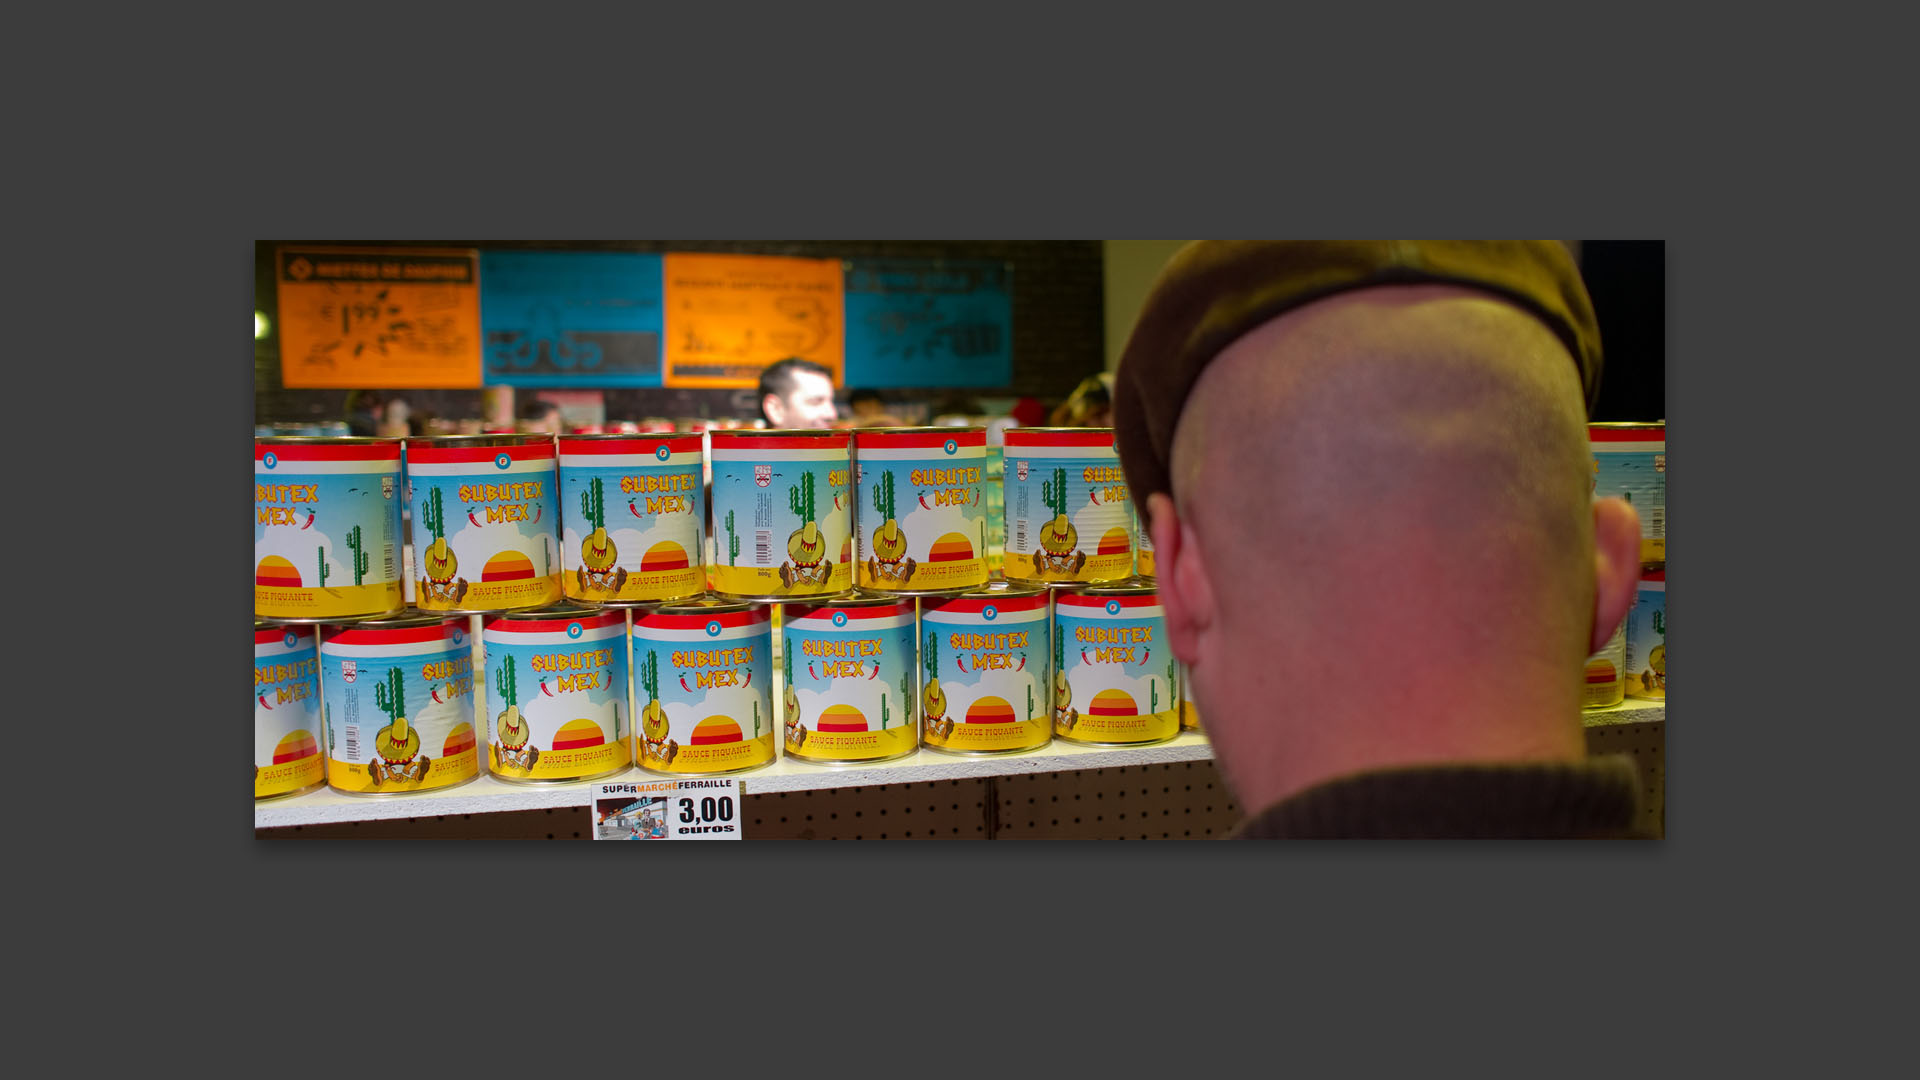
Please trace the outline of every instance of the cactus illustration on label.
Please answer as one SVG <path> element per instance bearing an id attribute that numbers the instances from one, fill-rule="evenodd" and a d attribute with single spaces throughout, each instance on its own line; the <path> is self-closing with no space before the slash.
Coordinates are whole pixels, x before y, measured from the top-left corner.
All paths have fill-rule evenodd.
<path id="1" fill-rule="evenodd" d="M 346 535 L 346 545 L 354 553 L 351 564 L 354 574 L 354 584 L 358 586 L 363 584 L 365 576 L 370 568 L 370 558 L 364 549 L 362 527 L 356 524 Z"/>
<path id="2" fill-rule="evenodd" d="M 789 747 L 797 749 L 804 743 L 807 733 L 800 721 L 799 704 L 793 681 L 793 647 L 790 635 L 783 635 L 782 662 L 784 690 L 782 700 L 784 715 L 785 740 Z"/>
<path id="3" fill-rule="evenodd" d="M 741 548 L 739 537 L 735 529 L 735 514 L 734 510 L 729 510 L 725 520 L 725 526 L 729 539 L 728 545 L 729 559 L 729 565 L 737 565 L 737 557 Z"/>
<path id="4" fill-rule="evenodd" d="M 874 507 L 882 522 L 875 530 L 873 536 L 873 554 L 868 561 L 868 571 L 872 578 L 904 582 L 911 578 L 917 561 L 905 557 L 908 540 L 899 527 L 896 515 L 896 501 L 894 479 L 891 471 L 882 471 L 881 480 L 872 489 Z"/>
<path id="5" fill-rule="evenodd" d="M 627 577 L 625 568 L 614 569 L 618 556 L 618 548 L 607 532 L 603 480 L 594 476 L 580 495 L 581 515 L 594 527 L 583 540 L 581 547 L 582 566 L 576 572 L 576 582 L 583 591 L 615 592 L 623 586 Z"/>
<path id="6" fill-rule="evenodd" d="M 397 781 L 423 779 L 430 765 L 430 759 L 419 755 L 421 742 L 418 730 L 410 726 L 406 715 L 403 671 L 397 666 L 390 669 L 387 680 L 374 685 L 376 707 L 388 715 L 391 723 L 379 731 L 373 743 L 377 759 L 369 763 L 370 779 L 375 786 L 390 780 Z"/>
<path id="7" fill-rule="evenodd" d="M 800 484 L 789 487 L 789 510 L 804 523 L 791 534 L 787 542 L 788 563 L 781 568 L 781 580 L 788 586 L 798 583 L 824 584 L 832 568 L 826 560 L 825 538 L 820 532 L 817 521 L 814 474 L 810 471 L 802 471 Z"/>
<path id="8" fill-rule="evenodd" d="M 947 701 L 938 679 L 939 662 L 938 633 L 928 632 L 925 642 L 923 664 L 926 674 L 926 680 L 923 691 L 923 706 L 924 732 L 931 737 L 945 738 L 952 730 L 953 722 L 945 717 Z"/>
<path id="9" fill-rule="evenodd" d="M 502 765 L 512 765 L 524 770 L 532 770 L 539 754 L 538 747 L 528 745 L 531 728 L 517 706 L 517 667 L 515 657 L 509 654 L 504 657 L 504 664 L 493 673 L 507 707 L 497 718 L 497 729 L 500 739 L 496 760 Z"/>
<path id="10" fill-rule="evenodd" d="M 1064 634 L 1057 626 L 1054 633 L 1054 704 L 1053 713 L 1056 729 L 1062 733 L 1070 732 L 1078 717 L 1077 711 L 1068 708 L 1071 702 L 1071 690 L 1064 666 Z"/>
<path id="11" fill-rule="evenodd" d="M 647 693 L 648 701 L 641 714 L 641 731 L 646 743 L 645 755 L 657 758 L 664 757 L 669 728 L 667 716 L 659 701 L 659 667 L 658 654 L 650 648 L 638 672 L 641 685 Z"/>
<path id="12" fill-rule="evenodd" d="M 318 575 L 320 587 L 324 588 L 330 573 L 326 558 L 324 544 L 317 548 L 317 556 L 319 571 Z"/>
<path id="13" fill-rule="evenodd" d="M 1053 472 L 1053 480 L 1042 484 L 1043 501 L 1055 516 L 1040 528 L 1039 534 L 1041 549 L 1033 554 L 1036 573 L 1044 575 L 1050 573 L 1071 577 L 1086 563 L 1086 554 L 1077 550 L 1078 532 L 1066 514 L 1068 504 L 1066 470 L 1057 467 Z"/>
<path id="14" fill-rule="evenodd" d="M 900 685 L 903 712 L 902 723 L 909 724 L 913 723 L 912 704 L 914 697 L 912 683 L 913 677 L 912 664 L 904 664 Z"/>
<path id="15" fill-rule="evenodd" d="M 435 485 L 423 505 L 420 525 L 435 538 L 420 551 L 419 559 L 424 578 L 420 583 L 420 591 L 424 599 L 452 604 L 458 602 L 468 589 L 465 579 L 456 580 L 458 559 L 445 540 L 445 515 L 441 489 Z"/>

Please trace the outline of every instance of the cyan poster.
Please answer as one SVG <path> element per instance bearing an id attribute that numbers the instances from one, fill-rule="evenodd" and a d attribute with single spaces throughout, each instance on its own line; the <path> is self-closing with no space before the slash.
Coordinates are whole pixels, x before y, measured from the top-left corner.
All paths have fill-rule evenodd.
<path id="1" fill-rule="evenodd" d="M 913 259 L 857 259 L 844 263 L 844 381 L 846 388 L 943 387 L 997 388 L 1012 382 L 1012 343 L 1011 266 L 1002 262 Z"/>
<path id="2" fill-rule="evenodd" d="M 483 341 L 483 385 L 546 387 L 656 387 L 662 385 L 662 259 L 658 254 L 483 250 L 480 254 L 480 300 Z"/>

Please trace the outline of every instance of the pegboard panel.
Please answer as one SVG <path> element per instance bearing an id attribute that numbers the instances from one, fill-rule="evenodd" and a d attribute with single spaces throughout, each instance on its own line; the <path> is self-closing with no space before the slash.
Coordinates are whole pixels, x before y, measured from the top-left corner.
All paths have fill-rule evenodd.
<path id="1" fill-rule="evenodd" d="M 506 812 L 454 815 L 291 826 L 256 830 L 257 838 L 450 839 L 514 839 L 555 840 L 588 839 L 589 811 L 583 806 Z"/>
<path id="2" fill-rule="evenodd" d="M 1225 836 L 1241 820 L 1242 811 L 1229 795 L 1212 761 L 1200 761 L 995 777 L 995 839 L 1211 839 Z"/>
<path id="3" fill-rule="evenodd" d="M 1664 837 L 1664 789 L 1665 785 L 1664 748 L 1666 725 L 1664 721 L 1588 727 L 1586 733 L 1589 755 L 1628 754 L 1635 759 L 1643 785 L 1641 825 L 1657 836 Z"/>
<path id="4" fill-rule="evenodd" d="M 744 797 L 745 839 L 985 839 L 989 837 L 989 779 L 969 779 L 768 793 Z"/>

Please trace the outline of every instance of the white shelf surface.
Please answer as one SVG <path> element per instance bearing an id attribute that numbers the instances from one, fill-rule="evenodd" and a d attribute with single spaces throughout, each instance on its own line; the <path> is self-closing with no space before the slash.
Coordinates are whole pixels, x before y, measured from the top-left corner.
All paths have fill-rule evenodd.
<path id="1" fill-rule="evenodd" d="M 1145 747 L 1090 747 L 1058 740 L 1039 750 L 1006 756 L 961 757 L 922 748 L 911 756 L 877 764 L 825 767 L 784 757 L 757 771 L 739 774 L 743 795 L 890 784 L 979 779 L 996 776 L 1211 760 L 1212 750 L 1203 733 L 1185 732 L 1172 741 Z M 504 783 L 483 772 L 478 779 L 450 789 L 392 796 L 346 796 L 328 789 L 255 805 L 255 829 L 319 824 L 563 808 L 585 808 L 592 781 L 545 785 Z M 1665 702 L 1628 699 L 1619 706 L 1582 713 L 1588 727 L 1664 721 Z M 602 781 L 654 779 L 656 775 L 631 767 Z"/>

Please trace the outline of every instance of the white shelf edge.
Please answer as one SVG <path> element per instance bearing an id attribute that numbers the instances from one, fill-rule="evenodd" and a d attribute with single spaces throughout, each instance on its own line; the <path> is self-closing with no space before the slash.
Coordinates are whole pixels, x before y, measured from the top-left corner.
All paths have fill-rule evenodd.
<path id="1" fill-rule="evenodd" d="M 992 757 L 963 757 L 922 749 L 909 757 L 871 765 L 821 766 L 782 757 L 766 768 L 740 775 L 744 795 L 892 784 L 979 779 L 994 776 L 1126 767 L 1211 760 L 1211 746 L 1203 733 L 1185 732 L 1170 742 L 1140 747 L 1089 747 L 1057 740 L 1031 753 Z M 385 797 L 354 797 L 327 789 L 255 805 L 255 829 L 381 820 L 586 807 L 591 781 L 546 785 L 511 784 L 484 774 L 473 781 L 451 789 Z M 1665 702 L 1630 699 L 1615 707 L 1582 712 L 1583 725 L 1590 727 L 1664 721 Z M 656 775 L 631 768 L 602 780 L 651 779 Z"/>

